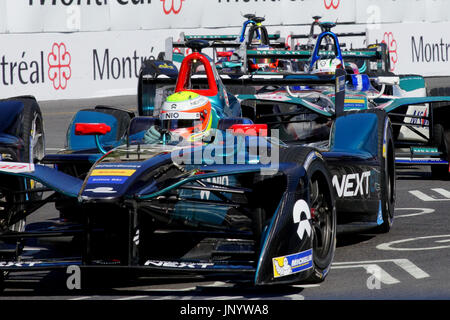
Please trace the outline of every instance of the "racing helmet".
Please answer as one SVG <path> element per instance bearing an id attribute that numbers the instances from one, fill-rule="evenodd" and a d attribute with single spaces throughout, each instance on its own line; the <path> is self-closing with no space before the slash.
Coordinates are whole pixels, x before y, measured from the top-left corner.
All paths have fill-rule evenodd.
<path id="1" fill-rule="evenodd" d="M 208 135 L 211 129 L 212 120 L 211 111 L 211 103 L 209 99 L 194 92 L 188 91 L 180 91 L 169 96 L 163 104 L 160 113 L 160 120 L 162 129 L 168 131 L 172 134 L 178 135 L 189 141 L 197 141 Z"/>
<path id="2" fill-rule="evenodd" d="M 337 68 L 338 69 L 343 68 L 341 59 L 336 58 L 333 58 L 329 59 L 318 59 L 313 65 L 312 70 L 310 70 L 310 73 L 315 74 L 321 74 L 325 75 L 330 74 L 335 74 Z"/>

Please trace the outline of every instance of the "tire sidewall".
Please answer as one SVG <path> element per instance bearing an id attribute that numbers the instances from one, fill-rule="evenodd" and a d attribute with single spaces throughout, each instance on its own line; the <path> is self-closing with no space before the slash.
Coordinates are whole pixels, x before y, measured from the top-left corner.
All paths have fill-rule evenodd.
<path id="1" fill-rule="evenodd" d="M 388 232 L 392 226 L 394 219 L 394 213 L 396 193 L 395 192 L 396 188 L 395 157 L 393 147 L 394 143 L 393 140 L 392 127 L 389 118 L 386 116 L 380 119 L 383 129 L 380 133 L 379 146 L 379 153 L 378 157 L 380 162 L 380 178 L 381 182 L 380 186 L 383 223 L 379 227 L 379 232 Z"/>
<path id="2" fill-rule="evenodd" d="M 336 245 L 336 235 L 337 223 L 335 201 L 332 186 L 331 180 L 326 166 L 323 160 L 319 158 L 316 158 L 307 169 L 307 173 L 310 178 L 316 173 L 320 172 L 328 185 L 329 189 L 329 200 L 332 204 L 331 221 L 331 233 L 330 240 L 325 258 L 320 259 L 313 253 L 314 271 L 319 274 L 323 277 L 325 271 L 329 269 L 334 258 L 335 251 Z M 314 237 L 316 235 L 313 233 Z M 310 203 L 311 206 L 311 200 Z"/>

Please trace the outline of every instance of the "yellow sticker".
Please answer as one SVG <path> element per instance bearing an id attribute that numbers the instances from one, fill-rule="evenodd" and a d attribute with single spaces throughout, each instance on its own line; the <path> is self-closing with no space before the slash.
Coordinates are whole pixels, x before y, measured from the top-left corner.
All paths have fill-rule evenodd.
<path id="1" fill-rule="evenodd" d="M 128 169 L 95 169 L 91 174 L 91 176 L 124 176 L 128 177 L 132 175 L 136 172 L 136 170 Z"/>
<path id="2" fill-rule="evenodd" d="M 348 104 L 353 103 L 364 104 L 366 101 L 363 99 L 345 99 L 345 103 Z"/>

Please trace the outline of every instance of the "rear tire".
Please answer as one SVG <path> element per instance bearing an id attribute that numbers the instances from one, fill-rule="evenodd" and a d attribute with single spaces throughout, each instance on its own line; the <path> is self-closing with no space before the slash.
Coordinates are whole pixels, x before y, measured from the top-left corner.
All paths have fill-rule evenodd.
<path id="1" fill-rule="evenodd" d="M 394 213 L 396 194 L 396 181 L 395 158 L 393 135 L 391 123 L 386 114 L 384 114 L 384 117 L 379 117 L 384 121 L 380 121 L 378 132 L 378 149 L 379 147 L 378 157 L 380 161 L 381 174 L 380 194 L 381 192 L 381 203 L 382 217 L 383 221 L 376 230 L 380 233 L 386 233 L 390 231 L 394 221 Z"/>
<path id="2" fill-rule="evenodd" d="M 0 294 L 2 294 L 4 292 L 5 288 L 5 280 L 6 276 L 5 273 L 7 272 L 3 271 L 0 271 Z"/>

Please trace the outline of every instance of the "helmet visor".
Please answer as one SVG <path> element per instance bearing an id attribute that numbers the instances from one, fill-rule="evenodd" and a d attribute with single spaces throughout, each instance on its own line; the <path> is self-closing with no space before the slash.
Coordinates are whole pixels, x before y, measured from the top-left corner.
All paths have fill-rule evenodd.
<path id="1" fill-rule="evenodd" d="M 200 125 L 201 128 L 202 118 L 200 112 L 181 112 L 175 111 L 177 112 L 163 112 L 160 117 L 162 129 L 166 129 L 171 131 L 179 129 L 192 129 L 196 126 Z"/>

